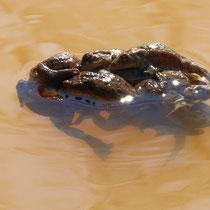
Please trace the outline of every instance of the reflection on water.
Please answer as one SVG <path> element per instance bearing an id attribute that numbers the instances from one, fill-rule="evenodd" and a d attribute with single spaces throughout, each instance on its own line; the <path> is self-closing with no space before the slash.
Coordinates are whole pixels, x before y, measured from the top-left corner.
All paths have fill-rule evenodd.
<path id="1" fill-rule="evenodd" d="M 33 64 L 59 52 L 68 51 L 79 54 L 100 49 L 127 49 L 144 43 L 155 42 L 161 42 L 182 54 L 191 58 L 204 67 L 209 70 L 210 39 L 209 2 L 205 0 L 199 2 L 194 0 L 162 1 L 139 0 L 127 1 L 100 1 L 92 0 L 88 1 L 56 0 L 47 1 L 34 0 L 28 1 L 2 0 L 0 4 L 0 68 L 1 72 L 0 83 L 2 102 L 0 106 L 0 143 L 1 147 L 0 158 L 0 167 L 1 171 L 0 180 L 0 209 L 123 209 L 158 209 L 183 210 L 206 209 L 210 206 L 209 174 L 210 170 L 209 137 L 210 133 L 209 124 L 209 101 L 199 107 L 200 113 L 193 109 L 189 119 L 184 123 L 167 119 L 164 110 L 151 108 L 145 109 L 111 112 L 89 109 L 79 106 L 63 106 L 59 104 L 38 100 L 34 97 L 25 97 L 25 106 L 20 106 L 16 90 L 18 81 L 28 76 L 28 71 Z"/>
<path id="2" fill-rule="evenodd" d="M 128 125 L 132 125 L 142 130 L 146 128 L 152 128 L 157 131 L 157 135 L 161 135 L 170 134 L 175 136 L 176 145 L 175 147 L 175 151 L 181 149 L 184 145 L 186 135 L 198 135 L 204 133 L 200 128 L 210 126 L 210 120 L 208 117 L 210 113 L 210 108 L 207 104 L 201 103 L 196 104 L 187 112 L 177 116 L 171 117 L 168 116 L 169 108 L 165 105 L 157 103 L 146 104 L 127 106 L 123 106 L 113 109 L 112 108 L 106 109 L 97 108 L 94 106 L 86 106 L 79 102 L 73 101 L 67 101 L 69 102 L 55 100 L 48 98 L 42 98 L 39 94 L 38 89 L 38 85 L 33 82 L 25 80 L 20 80 L 16 86 L 19 99 L 21 106 L 26 105 L 29 109 L 38 114 L 49 117 L 52 123 L 60 130 L 66 134 L 73 137 L 84 140 L 95 152 L 100 159 L 106 159 L 109 153 L 112 145 L 103 143 L 100 139 L 98 139 L 91 135 L 86 133 L 79 129 L 70 126 L 75 125 L 80 125 L 84 119 L 91 118 L 95 124 L 104 130 L 108 130 L 115 131 Z M 74 117 L 77 112 L 80 117 L 73 121 Z M 106 112 L 105 116 L 101 116 L 100 114 L 103 110 Z"/>

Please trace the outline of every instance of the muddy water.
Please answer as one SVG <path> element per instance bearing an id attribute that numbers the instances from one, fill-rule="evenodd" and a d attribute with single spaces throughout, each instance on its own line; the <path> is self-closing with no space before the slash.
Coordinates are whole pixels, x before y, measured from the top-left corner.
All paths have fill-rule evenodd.
<path id="1" fill-rule="evenodd" d="M 130 209 L 155 210 L 164 209 L 176 210 L 181 209 L 185 210 L 210 209 L 210 149 L 210 134 L 208 105 L 203 108 L 205 120 L 197 120 L 194 126 L 188 126 L 184 123 L 178 124 L 171 124 L 162 116 L 158 117 L 148 111 L 144 112 L 136 118 L 134 109 L 129 116 L 124 116 L 120 113 L 97 112 L 85 108 L 73 116 L 74 112 L 59 106 L 39 104 L 21 107 L 17 96 L 16 85 L 19 80 L 28 76 L 28 70 L 36 63 L 58 52 L 68 51 L 80 54 L 98 49 L 120 48 L 125 49 L 145 43 L 154 42 L 162 42 L 182 54 L 193 59 L 205 68 L 210 69 L 210 22 L 210 1 L 182 0 L 173 1 L 165 0 L 134 0 L 130 1 L 120 0 L 116 1 L 76 0 L 48 0 L 44 1 L 38 0 L 19 1 L 15 0 L 0 0 L 0 80 L 1 93 L 0 118 L 0 209 L 44 209 L 101 210 Z M 85 116 L 80 120 L 79 116 Z"/>

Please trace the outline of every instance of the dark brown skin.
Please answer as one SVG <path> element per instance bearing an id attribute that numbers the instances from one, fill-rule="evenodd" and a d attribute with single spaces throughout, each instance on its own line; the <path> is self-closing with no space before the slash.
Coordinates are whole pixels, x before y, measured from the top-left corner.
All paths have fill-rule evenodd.
<path id="1" fill-rule="evenodd" d="M 200 100 L 198 101 L 204 100 L 208 100 L 210 97 L 210 85 L 192 85 L 186 88 L 185 89 L 182 94 L 185 96 L 190 98 Z"/>
<path id="2" fill-rule="evenodd" d="M 192 107 L 193 103 L 202 101 L 206 100 L 210 98 L 210 87 L 209 82 L 204 80 L 195 74 L 187 74 L 180 71 L 168 70 L 164 70 L 166 71 L 156 73 L 156 78 L 152 79 L 147 79 L 142 81 L 134 87 L 138 90 L 137 91 L 139 96 L 151 95 L 162 96 L 162 98 L 167 104 L 172 106 L 172 110 L 169 114 L 170 117 L 179 113 L 182 113 L 188 110 Z"/>
<path id="3" fill-rule="evenodd" d="M 144 80 L 138 83 L 135 87 L 135 88 L 137 91 L 139 95 L 145 94 L 147 92 L 153 95 L 160 95 L 166 92 L 167 91 L 168 83 L 163 82 L 151 79 L 148 79 Z"/>
<path id="4" fill-rule="evenodd" d="M 47 85 L 62 89 L 68 93 L 87 96 L 104 101 L 118 101 L 125 96 L 130 95 L 134 97 L 145 93 L 146 92 L 152 95 L 166 95 L 172 92 L 181 96 L 183 103 L 188 98 L 194 98 L 200 100 L 205 100 L 209 98 L 209 84 L 207 72 L 192 61 L 187 59 L 165 46 L 159 43 L 139 46 L 141 47 L 132 48 L 126 52 L 122 50 L 100 50 L 90 53 L 86 53 L 83 57 L 81 62 L 75 55 L 68 53 L 61 53 L 47 59 L 39 64 L 31 70 L 30 77 L 39 81 Z M 114 73 L 107 72 L 107 70 L 108 70 Z M 105 68 L 105 70 L 100 69 Z"/>
<path id="5" fill-rule="evenodd" d="M 63 81 L 61 88 L 62 89 L 66 92 L 72 94 L 87 96 L 91 97 L 98 100 L 107 101 L 117 101 L 126 96 L 129 95 L 133 96 L 133 97 L 137 95 L 136 90 L 122 78 L 118 76 L 108 72 L 101 72 L 97 73 L 84 71 L 80 73 L 80 74 L 73 77 L 68 80 Z"/>
<path id="6" fill-rule="evenodd" d="M 159 72 L 155 73 L 152 78 L 142 77 L 142 78 L 143 79 L 134 86 L 137 90 L 140 86 L 140 88 L 148 89 L 146 90 L 154 94 L 160 94 L 166 92 L 169 87 L 169 86 L 174 88 L 174 86 L 173 81 L 177 81 L 174 83 L 179 83 L 176 87 L 176 89 L 178 89 L 184 86 L 186 87 L 187 86 L 193 84 L 204 84 L 204 82 L 197 80 L 201 78 L 196 76 L 196 74 L 191 76 L 190 74 L 186 74 L 181 72 L 182 71 L 167 70 L 162 71 L 164 72 Z"/>
<path id="7" fill-rule="evenodd" d="M 204 69 L 200 67 L 191 60 L 184 57 L 162 44 L 158 43 L 152 44 L 146 44 L 135 48 L 131 48 L 131 49 L 123 53 L 113 60 L 113 61 L 109 68 L 112 73 L 118 74 L 122 71 L 128 71 L 128 69 L 134 69 L 138 68 L 140 72 L 147 74 L 154 75 L 158 71 L 162 71 L 166 69 L 179 70 L 188 73 L 196 73 L 201 76 L 209 77 L 208 72 Z"/>
<path id="8" fill-rule="evenodd" d="M 165 93 L 165 94 L 170 90 L 174 90 L 179 92 L 180 94 L 186 88 L 193 85 L 199 85 L 208 86 L 209 83 L 204 83 L 208 81 L 203 80 L 196 74 L 187 74 L 180 71 L 170 70 L 164 70 L 164 71 L 156 73 L 155 78 L 151 79 L 147 79 L 142 81 L 135 86 L 135 88 L 140 90 L 144 89 L 152 94 L 161 94 Z"/>
<path id="9" fill-rule="evenodd" d="M 125 51 L 123 50 L 119 50 L 113 49 L 111 50 L 98 50 L 91 53 L 87 53 L 82 57 L 81 68 L 80 66 L 80 71 L 88 71 L 97 72 L 102 69 L 106 69 L 108 70 L 113 60 Z M 142 74 L 139 70 L 138 68 L 136 69 L 132 69 L 132 71 L 120 71 L 117 75 L 121 76 L 122 77 L 129 83 L 134 86 L 135 85 L 140 81 L 144 79 L 149 78 L 147 76 Z"/>
<path id="10" fill-rule="evenodd" d="M 53 86 L 55 86 L 59 85 L 62 81 L 72 77 L 73 76 L 79 74 L 80 61 L 76 56 L 71 53 L 65 52 L 57 54 L 56 55 L 47 59 L 40 63 L 31 70 L 30 74 L 30 78 L 37 80 L 40 82 Z"/>
<path id="11" fill-rule="evenodd" d="M 164 71 L 156 73 L 156 77 L 160 80 L 162 80 L 171 81 L 171 82 L 175 80 L 179 82 L 179 87 L 181 84 L 181 86 L 198 85 L 207 85 L 209 84 L 208 80 L 207 80 L 199 75 L 195 73 L 185 73 L 181 71 L 169 70 L 164 70 Z"/>
<path id="12" fill-rule="evenodd" d="M 168 71 L 158 72 L 156 73 L 156 77 L 152 79 L 147 79 L 142 81 L 135 86 L 136 89 L 142 91 L 142 89 L 143 89 L 151 93 L 152 94 L 157 94 L 159 95 L 167 92 L 168 88 L 170 88 L 179 87 L 174 86 L 172 82 L 175 81 L 176 81 L 183 85 L 183 84 L 187 85 L 189 82 L 188 78 L 183 74 L 183 73 L 170 70 Z"/>
<path id="13" fill-rule="evenodd" d="M 108 68 L 113 60 L 117 57 L 122 53 L 125 51 L 121 50 L 111 49 L 113 50 L 99 50 L 89 53 L 84 54 L 83 58 L 82 56 L 81 68 L 80 66 L 80 71 L 89 71 L 98 72 L 98 70 L 103 69 L 108 69 Z"/>
<path id="14" fill-rule="evenodd" d="M 110 50 L 98 50 L 94 52 L 84 54 L 83 58 L 82 59 L 82 63 L 74 54 L 66 52 L 65 52 L 57 54 L 56 55 L 45 60 L 32 69 L 31 72 L 30 77 L 44 83 L 52 86 L 56 86 L 58 85 L 63 81 L 77 74 L 79 74 L 79 71 L 90 71 L 97 72 L 101 69 L 108 68 L 114 58 L 116 58 L 119 54 L 123 52 L 123 50 L 119 50 L 114 49 Z"/>

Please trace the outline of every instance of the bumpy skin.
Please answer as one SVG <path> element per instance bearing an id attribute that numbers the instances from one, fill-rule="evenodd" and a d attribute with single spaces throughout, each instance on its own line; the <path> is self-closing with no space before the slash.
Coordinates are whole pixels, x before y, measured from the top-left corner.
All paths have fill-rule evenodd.
<path id="1" fill-rule="evenodd" d="M 210 97 L 210 85 L 193 85 L 188 87 L 183 91 L 183 95 L 187 97 L 195 100 L 197 99 L 199 101 L 204 100 L 208 100 Z"/>
<path id="2" fill-rule="evenodd" d="M 125 51 L 121 50 L 113 49 L 111 50 L 99 50 L 89 53 L 89 52 L 83 55 L 85 56 L 82 57 L 81 68 L 80 66 L 80 71 L 92 71 L 96 72 L 101 69 L 108 69 L 108 68 L 113 60 Z"/>
<path id="3" fill-rule="evenodd" d="M 61 88 L 62 89 L 66 92 L 71 94 L 75 94 L 92 97 L 93 98 L 97 100 L 106 101 L 118 101 L 123 97 L 128 96 L 126 95 L 136 96 L 136 90 L 122 78 L 118 76 L 108 72 L 101 72 L 97 73 L 84 71 L 68 80 L 63 81 Z"/>
<path id="4" fill-rule="evenodd" d="M 156 72 L 156 78 L 144 80 L 135 86 L 139 95 L 152 94 L 150 95 L 162 96 L 163 100 L 168 104 L 172 105 L 172 110 L 168 115 L 176 115 L 176 113 L 185 111 L 191 108 L 192 104 L 206 100 L 210 98 L 210 88 L 209 81 L 203 79 L 196 74 L 195 73 L 191 74 L 187 74 L 179 71 L 169 70 L 165 70 L 162 72 Z"/>
<path id="5" fill-rule="evenodd" d="M 40 63 L 35 67 L 31 70 L 30 77 L 31 78 L 47 84 L 53 86 L 59 85 L 62 81 L 71 77 L 77 74 L 79 74 L 80 61 L 76 56 L 71 53 L 65 52 L 57 54 L 56 55 L 47 59 Z"/>
<path id="6" fill-rule="evenodd" d="M 164 70 L 164 71 L 156 73 L 155 78 L 151 79 L 147 79 L 142 81 L 135 86 L 135 90 L 136 88 L 139 92 L 140 91 L 144 90 L 149 92 L 152 94 L 166 94 L 171 90 L 175 91 L 179 94 L 183 94 L 183 93 L 187 87 L 188 89 L 190 86 L 194 86 L 196 85 L 202 87 L 208 87 L 210 82 L 203 80 L 196 73 L 191 74 L 187 74 L 180 71 L 168 70 Z"/>
<path id="7" fill-rule="evenodd" d="M 153 75 L 155 72 L 160 71 L 167 69 L 179 70 L 188 73 L 196 73 L 202 76 L 209 76 L 206 70 L 200 67 L 195 63 L 191 60 L 184 57 L 162 44 L 158 43 L 154 43 L 152 44 L 147 44 L 136 47 L 124 52 L 116 58 L 113 61 L 109 68 L 112 73 L 118 74 L 122 74 L 121 71 L 125 71 L 130 69 L 134 69 L 138 68 L 140 72 L 144 73 L 145 72 Z"/>
<path id="8" fill-rule="evenodd" d="M 39 81 L 51 86 L 55 86 L 62 89 L 68 93 L 80 95 L 89 96 L 98 100 L 107 101 L 117 101 L 128 95 L 135 96 L 144 94 L 148 94 L 159 96 L 166 95 L 165 99 L 167 103 L 173 104 L 176 110 L 184 106 L 191 101 L 201 101 L 210 98 L 210 88 L 207 71 L 197 65 L 192 61 L 183 57 L 167 47 L 159 43 L 139 46 L 141 47 L 133 48 L 127 51 L 119 50 L 100 50 L 90 53 L 86 53 L 83 57 L 81 62 L 77 57 L 70 53 L 60 53 L 40 63 L 31 70 L 31 78 Z M 114 73 L 113 74 L 107 71 L 108 70 Z M 104 68 L 107 70 L 100 70 Z"/>
<path id="9" fill-rule="evenodd" d="M 126 52 L 123 50 L 111 49 L 113 50 L 99 50 L 89 53 L 83 55 L 81 64 L 80 71 L 88 71 L 97 72 L 101 69 L 105 69 L 109 70 L 111 63 L 112 65 L 113 60 L 117 58 L 120 55 L 124 54 Z M 140 81 L 149 77 L 147 75 L 143 75 L 142 72 L 140 72 L 138 68 L 127 71 L 119 71 L 117 74 L 127 81 L 130 84 L 134 86 L 135 85 Z"/>

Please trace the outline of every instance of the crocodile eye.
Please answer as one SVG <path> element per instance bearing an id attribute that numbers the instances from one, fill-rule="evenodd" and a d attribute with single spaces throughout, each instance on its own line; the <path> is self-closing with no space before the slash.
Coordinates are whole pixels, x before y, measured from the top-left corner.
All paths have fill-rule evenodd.
<path id="1" fill-rule="evenodd" d="M 120 60 L 124 63 L 128 61 L 129 59 L 128 55 L 126 54 L 124 54 L 120 56 Z"/>

